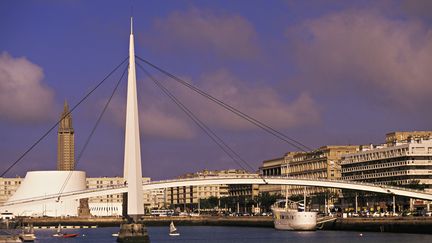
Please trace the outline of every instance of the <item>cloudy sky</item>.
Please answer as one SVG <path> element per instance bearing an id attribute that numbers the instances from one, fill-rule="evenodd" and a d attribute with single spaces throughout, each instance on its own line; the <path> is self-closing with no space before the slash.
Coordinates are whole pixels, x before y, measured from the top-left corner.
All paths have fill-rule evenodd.
<path id="1" fill-rule="evenodd" d="M 340 0 L 316 1 L 111 1 L 46 1 L 0 1 L 0 167 L 1 173 L 11 164 L 59 118 L 65 100 L 74 105 L 128 55 L 129 17 L 133 6 L 136 46 L 136 54 L 192 83 L 201 89 L 312 148 L 328 145 L 382 143 L 386 133 L 397 130 L 430 130 L 432 119 L 430 104 L 432 100 L 432 0 L 403 1 L 344 1 Z M 206 169 L 240 168 L 162 94 L 141 70 L 137 70 L 138 79 L 142 149 L 143 174 L 154 179 L 171 178 L 185 173 Z M 278 157 L 295 149 L 193 93 L 152 69 L 147 69 L 257 170 L 263 160 Z M 125 85 L 123 81 L 77 167 L 92 176 L 122 176 L 123 166 Z M 121 69 L 73 113 L 77 155 L 82 148 L 91 129 L 121 74 Z M 23 176 L 27 170 L 50 170 L 56 167 L 57 136 L 55 130 L 5 176 Z"/>

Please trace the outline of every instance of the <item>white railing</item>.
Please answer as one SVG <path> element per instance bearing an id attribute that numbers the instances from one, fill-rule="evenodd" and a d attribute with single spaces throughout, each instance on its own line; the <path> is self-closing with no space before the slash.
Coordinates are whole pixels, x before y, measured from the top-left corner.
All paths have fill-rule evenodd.
<path id="1" fill-rule="evenodd" d="M 423 191 L 405 188 L 361 182 L 347 181 L 336 179 L 314 179 L 274 176 L 269 176 L 265 177 L 257 176 L 245 178 L 241 178 L 229 176 L 207 176 L 209 177 L 195 178 L 190 178 L 170 180 L 163 180 L 143 183 L 144 189 L 148 190 L 156 188 L 164 188 L 175 187 L 179 184 L 201 185 L 222 184 L 270 184 L 275 185 L 279 184 L 284 185 L 296 185 L 322 187 L 326 187 L 367 191 L 405 196 L 422 199 L 432 200 L 432 194 Z M 38 197 L 29 198 L 6 202 L 3 206 L 11 206 L 21 204 L 35 203 L 45 201 L 56 201 L 70 199 L 86 198 L 111 194 L 116 194 L 126 192 L 127 185 L 113 185 L 115 186 L 102 188 L 88 189 L 79 191 L 75 191 L 59 194 L 54 194 Z M 208 180 L 208 184 L 204 183 Z M 285 183 L 282 181 L 288 181 Z"/>

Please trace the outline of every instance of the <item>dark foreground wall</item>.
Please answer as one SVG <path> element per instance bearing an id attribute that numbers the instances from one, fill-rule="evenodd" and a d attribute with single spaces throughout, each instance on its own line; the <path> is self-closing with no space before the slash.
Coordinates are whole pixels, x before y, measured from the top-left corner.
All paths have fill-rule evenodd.
<path id="1" fill-rule="evenodd" d="M 322 228 L 324 230 L 331 230 L 354 231 L 386 232 L 405 233 L 411 233 L 432 234 L 432 218 L 428 217 L 413 217 L 407 218 L 397 217 L 395 218 L 355 218 L 339 219 L 335 221 L 325 223 Z"/>

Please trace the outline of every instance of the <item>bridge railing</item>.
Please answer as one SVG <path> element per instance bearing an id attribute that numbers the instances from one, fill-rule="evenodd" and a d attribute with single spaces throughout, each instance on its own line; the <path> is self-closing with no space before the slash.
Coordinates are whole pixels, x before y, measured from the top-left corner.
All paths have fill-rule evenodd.
<path id="1" fill-rule="evenodd" d="M 7 206 L 19 203 L 26 203 L 41 200 L 45 200 L 64 197 L 65 196 L 71 196 L 86 193 L 91 193 L 108 190 L 114 189 L 118 189 L 126 187 L 126 185 L 114 185 L 105 187 L 89 189 L 74 191 L 63 193 L 59 193 L 48 195 L 35 197 L 16 200 L 12 201 L 8 201 L 0 206 Z M 268 176 L 264 177 L 258 176 L 236 177 L 232 176 L 201 176 L 203 177 L 187 178 L 166 180 L 162 180 L 150 182 L 143 182 L 143 185 L 161 184 L 174 182 L 185 181 L 192 181 L 213 179 L 217 180 L 232 179 L 256 179 L 260 180 L 271 179 L 285 179 L 298 180 L 311 181 L 311 179 L 304 178 L 300 178 L 281 176 Z M 416 193 L 428 194 L 432 194 L 427 192 L 408 188 L 397 187 L 393 186 L 381 185 L 370 183 L 354 181 L 348 181 L 337 179 L 324 179 L 318 178 L 312 180 L 316 181 L 329 182 L 368 186 L 375 187 L 379 187 L 383 189 L 388 190 L 387 193 L 393 194 L 392 190 L 396 190 L 409 192 Z M 227 184 L 225 183 L 221 182 L 221 184 Z"/>
<path id="2" fill-rule="evenodd" d="M 144 185 L 149 184 L 164 183 L 180 181 L 194 181 L 202 179 L 202 180 L 211 179 L 255 179 L 284 179 L 301 180 L 308 181 L 312 180 L 326 182 L 344 183 L 349 184 L 369 186 L 376 187 L 380 187 L 384 189 L 393 190 L 398 190 L 410 192 L 421 193 L 429 193 L 424 191 L 408 188 L 400 187 L 385 185 L 371 183 L 365 182 L 353 181 L 349 181 L 338 179 L 330 179 L 316 178 L 312 179 L 281 176 L 266 176 L 264 177 L 258 176 L 236 177 L 230 176 L 200 176 L 202 177 L 188 178 L 176 179 L 153 181 L 155 182 L 147 182 L 142 184 Z"/>
<path id="3" fill-rule="evenodd" d="M 379 187 L 386 189 L 400 190 L 412 192 L 425 193 L 429 193 L 424 191 L 414 189 L 401 187 L 386 185 L 370 183 L 366 182 L 354 181 L 350 181 L 339 179 L 332 179 L 314 178 L 316 179 L 300 178 L 281 176 L 272 176 L 268 177 L 269 176 L 263 178 L 268 178 L 283 179 L 283 178 L 299 180 L 314 180 L 326 182 L 331 182 L 342 183 L 360 185 Z"/>
<path id="4" fill-rule="evenodd" d="M 90 193 L 102 191 L 113 189 L 118 189 L 123 188 L 126 186 L 124 185 L 114 185 L 112 186 L 105 187 L 99 188 L 95 188 L 82 190 L 72 191 L 62 193 L 58 193 L 41 196 L 28 198 L 21 199 L 10 201 L 6 201 L 4 204 L 0 205 L 1 206 L 7 206 L 18 203 L 24 203 L 42 200 L 54 199 L 55 198 L 60 198 L 64 196 L 78 195 L 84 193 L 82 192 L 89 193 Z"/>

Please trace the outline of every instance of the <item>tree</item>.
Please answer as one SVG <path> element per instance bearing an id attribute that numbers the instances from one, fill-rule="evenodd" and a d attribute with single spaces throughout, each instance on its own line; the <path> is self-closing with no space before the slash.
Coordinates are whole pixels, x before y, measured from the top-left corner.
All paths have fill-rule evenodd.
<path id="1" fill-rule="evenodd" d="M 219 200 L 218 197 L 212 196 L 211 196 L 206 200 L 208 200 L 210 207 L 213 208 L 217 207 L 218 205 Z"/>
<path id="2" fill-rule="evenodd" d="M 428 186 L 424 184 L 420 184 L 420 180 L 411 180 L 409 184 L 402 184 L 394 182 L 393 182 L 388 185 L 392 186 L 406 188 L 414 189 L 419 190 L 424 190 Z"/>
<path id="3" fill-rule="evenodd" d="M 200 199 L 200 207 L 204 209 L 212 209 L 218 206 L 218 202 L 219 200 L 218 198 L 214 196 L 211 196 L 205 199 Z"/>
<path id="4" fill-rule="evenodd" d="M 260 207 L 263 211 L 267 212 L 271 210 L 271 207 L 277 200 L 282 198 L 283 197 L 279 194 L 272 194 L 272 195 L 267 192 L 262 192 L 264 193 L 260 193 L 256 198 L 256 202 L 260 205 Z"/>
<path id="5" fill-rule="evenodd" d="M 411 180 L 409 184 L 403 185 L 398 185 L 401 187 L 409 188 L 413 189 L 420 190 L 424 191 L 426 187 L 428 186 L 424 184 L 420 184 L 420 180 Z"/>

